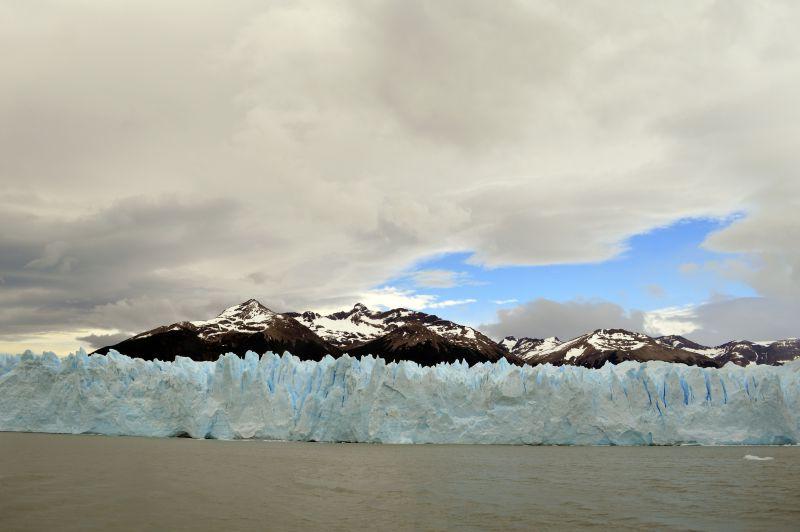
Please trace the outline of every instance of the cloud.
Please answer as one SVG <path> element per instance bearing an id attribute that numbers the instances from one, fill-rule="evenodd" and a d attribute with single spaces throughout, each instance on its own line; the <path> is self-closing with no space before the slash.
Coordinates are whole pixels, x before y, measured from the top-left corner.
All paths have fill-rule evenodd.
<path id="1" fill-rule="evenodd" d="M 480 326 L 491 336 L 499 338 L 507 335 L 537 337 L 557 336 L 563 339 L 569 339 L 599 328 L 623 328 L 656 336 L 676 334 L 705 345 L 715 346 L 731 340 L 771 340 L 800 337 L 800 324 L 797 319 L 800 314 L 800 302 L 760 297 L 715 297 L 705 303 L 645 311 L 625 309 L 619 305 L 606 301 L 574 301 L 558 302 L 545 299 L 537 299 L 512 308 L 498 310 L 496 322 Z"/>
<path id="2" fill-rule="evenodd" d="M 452 288 L 468 282 L 470 276 L 465 272 L 459 272 L 450 270 L 436 269 L 420 270 L 412 274 L 412 278 L 417 286 L 425 288 Z"/>
<path id="3" fill-rule="evenodd" d="M 518 303 L 518 299 L 512 298 L 510 299 L 494 300 L 493 303 L 497 305 L 505 305 L 514 303 Z"/>
<path id="4" fill-rule="evenodd" d="M 695 341 L 705 345 L 717 345 L 732 340 L 774 340 L 800 336 L 800 323 L 797 318 L 800 314 L 800 303 L 783 299 L 773 299 L 761 297 L 741 297 L 720 299 L 691 307 L 676 309 L 667 309 L 648 313 L 648 325 L 663 334 L 682 334 Z"/>
<path id="5" fill-rule="evenodd" d="M 694 306 L 690 305 L 683 307 L 668 307 L 647 312 L 644 315 L 644 330 L 655 336 L 674 335 L 686 336 L 700 329 L 702 326 L 697 320 Z"/>
<path id="6" fill-rule="evenodd" d="M 800 9 L 795 3 L 608 6 L 593 3 L 375 2 L 262 3 L 245 0 L 218 5 L 171 1 L 164 3 L 13 3 L 0 7 L 0 46 L 15 53 L 5 59 L 0 89 L 0 228 L 0 276 L 6 280 L 0 298 L 0 336 L 35 331 L 130 329 L 205 315 L 254 295 L 279 311 L 351 303 L 427 258 L 455 251 L 472 253 L 471 262 L 485 266 L 584 263 L 608 260 L 625 251 L 628 237 L 692 216 L 723 217 L 740 211 L 744 218 L 708 239 L 708 248 L 743 256 L 740 266 L 719 271 L 751 284 L 761 295 L 784 302 L 800 293 L 798 241 L 798 150 L 799 39 L 794 24 Z M 436 303 L 411 294 L 411 303 Z"/>
<path id="7" fill-rule="evenodd" d="M 390 286 L 380 288 L 368 291 L 361 295 L 360 301 L 368 307 L 373 308 L 405 308 L 417 310 L 443 308 L 474 303 L 477 301 L 476 299 L 438 300 L 438 297 L 430 294 L 420 294 L 410 290 L 404 290 Z"/>
<path id="8" fill-rule="evenodd" d="M 468 298 L 467 299 L 449 300 L 438 301 L 433 303 L 428 304 L 426 308 L 435 309 L 470 304 L 478 302 L 476 299 Z"/>
<path id="9" fill-rule="evenodd" d="M 712 233 L 703 245 L 715 251 L 737 254 L 740 258 L 706 265 L 720 274 L 746 282 L 762 295 L 773 299 L 790 301 L 800 299 L 800 250 L 791 243 L 800 241 L 800 216 L 794 213 L 800 212 L 800 179 L 775 189 L 767 207 L 761 207 L 749 217 L 736 221 L 726 230 Z"/>
<path id="10" fill-rule="evenodd" d="M 77 340 L 88 343 L 87 344 L 92 348 L 96 349 L 107 346 L 116 344 L 131 337 L 131 335 L 126 333 L 104 334 L 93 334 L 95 333 L 84 336 L 78 337 Z"/>
<path id="11" fill-rule="evenodd" d="M 566 340 L 600 328 L 621 328 L 636 331 L 644 331 L 644 314 L 639 311 L 628 312 L 619 305 L 606 301 L 575 301 L 559 302 L 541 298 L 509 309 L 498 309 L 497 314 L 497 322 L 483 325 L 480 328 L 495 338 L 511 335 L 519 337 L 524 336 L 541 338 L 555 336 Z"/>
<path id="12" fill-rule="evenodd" d="M 372 308 L 397 308 L 422 309 L 428 307 L 436 300 L 436 296 L 423 294 L 418 294 L 410 290 L 402 290 L 395 287 L 388 286 L 368 291 L 361 295 L 360 300 L 366 306 Z"/>

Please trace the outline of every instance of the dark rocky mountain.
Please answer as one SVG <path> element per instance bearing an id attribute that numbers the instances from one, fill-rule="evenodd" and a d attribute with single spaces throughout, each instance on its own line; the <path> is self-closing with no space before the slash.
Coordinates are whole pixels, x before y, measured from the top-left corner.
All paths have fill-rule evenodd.
<path id="1" fill-rule="evenodd" d="M 456 324 L 433 315 L 402 309 L 386 311 L 372 311 L 360 304 L 349 310 L 325 316 L 311 312 L 277 314 L 254 299 L 227 309 L 215 318 L 207 321 L 181 322 L 147 331 L 117 344 L 99 349 L 95 353 L 105 353 L 113 349 L 130 356 L 148 359 L 174 360 L 177 355 L 199 360 L 216 360 L 221 354 L 232 352 L 242 355 L 249 350 L 259 353 L 288 351 L 302 359 L 318 360 L 327 354 L 337 357 L 346 352 L 354 356 L 370 354 L 389 360 L 411 360 L 426 365 L 464 360 L 472 364 L 506 358 L 513 363 L 522 364 L 520 360 L 508 353 L 488 337 L 472 328 Z"/>
<path id="2" fill-rule="evenodd" d="M 550 337 L 543 339 L 525 337 L 517 338 L 513 336 L 507 336 L 499 343 L 512 354 L 526 361 L 534 359 L 545 353 L 549 353 L 563 343 L 558 337 Z"/>
<path id="3" fill-rule="evenodd" d="M 480 342 L 478 348 L 471 342 L 463 342 L 451 336 L 446 335 L 422 324 L 410 322 L 393 329 L 386 334 L 363 344 L 350 348 L 347 352 L 354 356 L 376 355 L 384 358 L 387 362 L 405 360 L 410 360 L 428 366 L 444 362 L 450 363 L 463 360 L 471 365 L 488 361 L 495 362 L 503 358 L 514 364 L 521 365 L 525 363 L 487 338 L 488 342 Z"/>
<path id="4" fill-rule="evenodd" d="M 759 364 L 778 365 L 796 359 L 800 357 L 800 339 L 788 339 L 768 342 L 732 341 L 713 347 L 703 346 L 680 336 L 663 336 L 656 339 L 657 342 L 687 351 L 705 355 L 717 361 L 723 365 L 729 362 L 742 366 L 754 363 Z"/>
<path id="5" fill-rule="evenodd" d="M 629 360 L 642 362 L 656 360 L 682 363 L 704 367 L 719 367 L 720 363 L 704 355 L 667 346 L 646 335 L 619 329 L 599 329 L 593 332 L 566 342 L 552 342 L 549 346 L 542 348 L 543 343 L 528 342 L 534 348 L 521 357 L 529 364 L 535 365 L 549 363 L 555 365 L 574 365 L 600 369 L 607 361 L 615 364 Z"/>
<path id="6" fill-rule="evenodd" d="M 679 349 L 687 350 L 704 354 L 711 357 L 713 354 L 713 348 L 710 348 L 697 343 L 678 335 L 669 335 L 667 336 L 662 336 L 655 338 L 656 342 L 660 343 L 660 344 Z"/>
<path id="7" fill-rule="evenodd" d="M 464 360 L 470 364 L 506 359 L 515 364 L 577 365 L 596 368 L 610 362 L 662 360 L 706 367 L 717 367 L 729 362 L 737 364 L 781 364 L 800 357 L 800 340 L 793 339 L 770 342 L 736 341 L 713 347 L 707 347 L 675 335 L 656 338 L 620 329 L 600 329 L 565 342 L 553 337 L 544 339 L 507 337 L 498 343 L 476 330 L 426 313 L 401 308 L 377 312 L 359 304 L 349 310 L 326 315 L 311 312 L 278 314 L 254 300 L 249 300 L 224 310 L 218 317 L 205 321 L 180 322 L 146 331 L 117 344 L 99 349 L 95 353 L 105 353 L 113 349 L 130 356 L 148 359 L 174 360 L 177 355 L 199 360 L 216 360 L 221 354 L 232 352 L 242 355 L 249 349 L 258 353 L 287 351 L 303 359 L 319 360 L 327 354 L 337 357 L 345 353 L 355 356 L 371 354 L 388 360 L 410 360 L 426 365 Z"/>
<path id="8" fill-rule="evenodd" d="M 174 360 L 177 355 L 197 360 L 215 360 L 224 353 L 233 352 L 242 355 L 249 350 L 259 353 L 270 351 L 281 353 L 288 351 L 303 359 L 319 360 L 327 354 L 339 357 L 341 350 L 326 342 L 294 319 L 274 312 L 252 299 L 225 310 L 217 317 L 207 321 L 180 322 L 146 331 L 120 343 L 98 349 L 95 353 L 107 353 L 111 348 L 129 356 L 147 359 Z"/>
<path id="9" fill-rule="evenodd" d="M 800 356 L 800 339 L 787 339 L 778 341 L 764 342 L 736 341 L 729 342 L 716 347 L 721 352 L 716 358 L 724 363 L 729 361 L 741 365 L 745 365 L 753 363 L 775 365 L 787 362 Z"/>
<path id="10" fill-rule="evenodd" d="M 374 311 L 359 303 L 350 310 L 324 315 L 311 312 L 284 314 L 296 319 L 329 343 L 349 352 L 355 348 L 377 339 L 397 329 L 407 325 L 421 325 L 456 346 L 475 352 L 478 355 L 490 358 L 500 353 L 507 354 L 496 342 L 473 328 L 442 319 L 436 315 L 400 308 L 383 311 Z"/>

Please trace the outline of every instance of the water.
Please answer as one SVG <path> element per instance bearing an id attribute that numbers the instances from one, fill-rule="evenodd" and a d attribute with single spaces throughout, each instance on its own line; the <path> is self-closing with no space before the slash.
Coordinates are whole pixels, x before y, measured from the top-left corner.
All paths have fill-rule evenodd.
<path id="1" fill-rule="evenodd" d="M 412 446 L 231 441 L 0 433 L 0 530 L 58 529 L 63 530 L 124 530 L 323 529 L 438 530 L 442 529 L 517 530 L 568 528 L 765 530 L 800 529 L 800 447 L 550 447 L 447 445 Z M 766 461 L 744 459 L 745 455 L 774 458 Z"/>

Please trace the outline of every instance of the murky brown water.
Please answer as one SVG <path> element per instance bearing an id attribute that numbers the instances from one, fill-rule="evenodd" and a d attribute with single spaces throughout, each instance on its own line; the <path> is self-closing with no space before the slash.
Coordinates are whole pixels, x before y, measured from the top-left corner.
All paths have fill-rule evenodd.
<path id="1" fill-rule="evenodd" d="M 0 433 L 0 530 L 120 530 L 322 529 L 327 530 L 482 529 L 491 530 L 595 527 L 599 528 L 752 529 L 800 529 L 800 447 L 653 447 L 647 448 L 467 446 L 411 446 L 190 440 Z M 743 460 L 746 454 L 775 457 L 770 461 Z"/>

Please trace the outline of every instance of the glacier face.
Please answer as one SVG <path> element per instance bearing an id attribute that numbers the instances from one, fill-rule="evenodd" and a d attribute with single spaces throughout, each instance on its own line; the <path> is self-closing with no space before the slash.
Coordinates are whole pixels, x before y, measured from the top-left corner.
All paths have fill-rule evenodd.
<path id="1" fill-rule="evenodd" d="M 800 362 L 782 366 L 733 366 L 711 369 L 661 362 L 609 364 L 599 370 L 568 366 L 515 367 L 504 361 L 474 365 L 458 364 L 422 367 L 410 362 L 390 363 L 370 357 L 302 361 L 290 355 L 248 353 L 243 359 L 228 353 L 214 362 L 197 362 L 184 358 L 171 362 L 135 360 L 113 351 L 106 356 L 80 353 L 61 359 L 52 354 L 0 356 L 0 430 L 121 435 L 168 436 L 187 434 L 192 437 L 403 443 L 603 444 L 796 444 L 800 439 Z"/>

